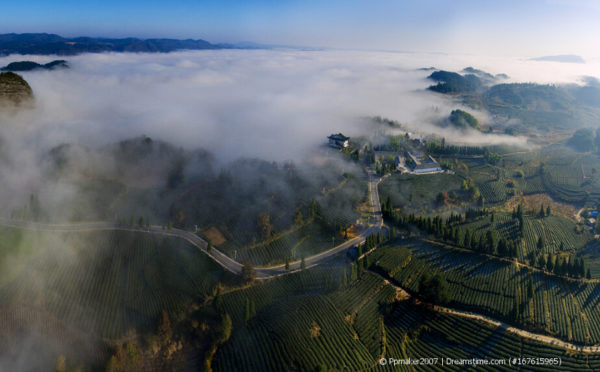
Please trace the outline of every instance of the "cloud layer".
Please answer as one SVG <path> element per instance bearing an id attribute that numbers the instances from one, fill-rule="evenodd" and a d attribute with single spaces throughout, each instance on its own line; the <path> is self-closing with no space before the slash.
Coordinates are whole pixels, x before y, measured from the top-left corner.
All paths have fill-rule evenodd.
<path id="1" fill-rule="evenodd" d="M 440 129 L 429 125 L 460 105 L 438 95 L 425 91 L 427 71 L 417 71 L 419 67 L 429 66 L 457 70 L 470 65 L 496 73 L 505 72 L 518 81 L 573 81 L 580 75 L 554 63 L 516 60 L 485 59 L 468 56 L 427 55 L 342 51 L 272 51 L 221 50 L 162 54 L 94 54 L 71 57 L 69 70 L 24 73 L 36 95 L 37 108 L 3 120 L 3 132 L 46 147 L 68 142 L 99 145 L 143 134 L 168 141 L 187 148 L 204 147 L 227 161 L 240 156 L 254 156 L 274 160 L 295 159 L 321 143 L 329 133 L 341 131 L 353 135 L 365 132 L 357 118 L 377 115 L 397 120 L 412 128 L 436 131 Z M 0 59 L 2 64 L 22 58 L 13 56 Z M 40 62 L 48 61 L 48 57 L 31 57 Z"/>

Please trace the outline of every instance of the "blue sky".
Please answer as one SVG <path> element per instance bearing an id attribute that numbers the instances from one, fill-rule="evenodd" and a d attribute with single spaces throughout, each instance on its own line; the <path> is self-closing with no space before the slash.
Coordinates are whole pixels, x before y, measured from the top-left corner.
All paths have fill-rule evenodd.
<path id="1" fill-rule="evenodd" d="M 450 1 L 430 0 L 414 1 L 386 0 L 274 1 L 270 0 L 250 1 L 135 0 L 129 1 L 101 0 L 57 0 L 53 1 L 32 0 L 21 3 L 14 1 L 3 4 L 0 20 L 0 32 L 50 32 L 66 36 L 155 37 L 202 38 L 212 42 L 252 41 L 262 43 L 348 48 L 499 55 L 530 56 L 553 54 L 577 54 L 596 57 L 600 27 L 600 2 L 593 0 L 528 0 L 514 1 L 460 0 Z"/>

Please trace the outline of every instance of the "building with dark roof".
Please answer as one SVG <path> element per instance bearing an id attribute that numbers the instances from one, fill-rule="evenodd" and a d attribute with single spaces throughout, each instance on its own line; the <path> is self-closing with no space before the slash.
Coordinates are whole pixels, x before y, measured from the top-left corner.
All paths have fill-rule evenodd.
<path id="1" fill-rule="evenodd" d="M 328 137 L 329 142 L 329 146 L 336 148 L 345 148 L 349 146 L 349 137 L 345 136 L 341 133 L 337 133 L 339 134 L 333 134 Z"/>

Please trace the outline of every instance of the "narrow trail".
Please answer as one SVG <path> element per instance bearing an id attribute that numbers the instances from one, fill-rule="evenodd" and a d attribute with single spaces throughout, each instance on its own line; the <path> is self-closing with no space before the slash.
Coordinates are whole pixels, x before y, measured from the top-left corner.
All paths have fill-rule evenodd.
<path id="1" fill-rule="evenodd" d="M 435 305 L 432 307 L 436 312 L 444 313 L 482 322 L 492 326 L 500 328 L 507 332 L 515 334 L 521 337 L 547 344 L 563 348 L 567 350 L 593 354 L 600 353 L 600 345 L 589 346 L 585 346 L 572 343 L 550 336 L 536 333 L 521 329 L 504 322 L 500 321 L 488 316 L 441 306 Z M 388 281 L 390 285 L 407 298 L 413 297 L 404 288 Z M 385 280 L 387 280 L 379 274 L 374 272 L 378 276 Z"/>

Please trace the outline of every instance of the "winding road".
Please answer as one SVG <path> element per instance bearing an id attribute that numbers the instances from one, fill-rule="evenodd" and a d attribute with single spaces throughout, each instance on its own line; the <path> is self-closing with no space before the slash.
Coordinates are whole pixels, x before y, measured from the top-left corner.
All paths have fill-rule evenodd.
<path id="1" fill-rule="evenodd" d="M 207 242 L 194 233 L 184 230 L 174 228 L 169 230 L 162 226 L 152 226 L 148 228 L 131 228 L 120 226 L 110 222 L 92 222 L 56 224 L 0 219 L 0 226 L 11 227 L 40 231 L 73 232 L 106 231 L 124 231 L 139 232 L 181 238 L 198 248 L 225 269 L 235 274 L 241 274 L 243 265 L 216 249 L 207 250 Z M 378 177 L 373 171 L 368 170 L 368 188 L 373 217 L 368 228 L 358 236 L 333 248 L 305 258 L 305 264 L 307 268 L 319 265 L 331 257 L 353 246 L 364 242 L 368 235 L 379 232 L 383 227 L 383 222 L 377 187 L 382 178 Z M 486 323 L 492 326 L 498 327 L 522 337 L 574 351 L 589 353 L 600 353 L 600 346 L 585 346 L 573 344 L 547 335 L 534 333 L 514 327 L 508 324 L 484 315 L 434 305 L 434 310 Z M 256 279 L 267 279 L 300 271 L 301 261 L 290 262 L 290 267 L 287 271 L 284 265 L 265 267 L 255 267 Z M 406 296 L 411 296 L 401 287 L 385 281 Z"/>
<path id="2" fill-rule="evenodd" d="M 148 228 L 135 228 L 120 226 L 110 222 L 89 222 L 53 224 L 4 219 L 0 219 L 0 226 L 12 227 L 31 230 L 42 231 L 71 232 L 108 231 L 124 231 L 139 232 L 159 235 L 177 237 L 185 240 L 199 249 L 225 269 L 235 274 L 241 274 L 243 265 L 215 248 L 207 250 L 208 243 L 197 235 L 189 231 L 174 228 L 169 230 L 162 226 L 152 226 Z M 377 185 L 380 179 L 373 171 L 368 170 L 368 187 L 373 217 L 369 226 L 358 236 L 323 252 L 305 258 L 305 266 L 309 268 L 318 265 L 333 256 L 365 241 L 366 237 L 370 234 L 379 232 L 383 226 L 383 222 L 379 200 Z M 301 261 L 290 262 L 290 266 L 287 270 L 284 264 L 266 267 L 255 267 L 256 279 L 267 279 L 296 272 L 301 269 Z"/>

